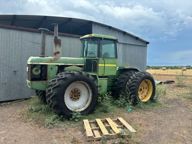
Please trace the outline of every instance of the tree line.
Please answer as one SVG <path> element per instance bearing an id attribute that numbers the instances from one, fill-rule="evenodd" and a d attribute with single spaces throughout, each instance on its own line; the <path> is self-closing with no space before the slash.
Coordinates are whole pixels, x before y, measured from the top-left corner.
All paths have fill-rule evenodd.
<path id="1" fill-rule="evenodd" d="M 188 69 L 192 69 L 192 66 L 190 65 L 186 66 L 147 66 L 147 69 L 184 69 L 182 68 Z"/>

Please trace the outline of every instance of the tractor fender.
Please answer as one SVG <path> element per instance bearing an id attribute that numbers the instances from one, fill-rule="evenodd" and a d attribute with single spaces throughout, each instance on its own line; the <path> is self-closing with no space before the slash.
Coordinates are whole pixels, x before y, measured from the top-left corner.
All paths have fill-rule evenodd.
<path id="1" fill-rule="evenodd" d="M 119 67 L 117 70 L 117 74 L 119 75 L 126 72 L 132 71 L 139 72 L 140 70 L 136 68 L 131 68 Z"/>

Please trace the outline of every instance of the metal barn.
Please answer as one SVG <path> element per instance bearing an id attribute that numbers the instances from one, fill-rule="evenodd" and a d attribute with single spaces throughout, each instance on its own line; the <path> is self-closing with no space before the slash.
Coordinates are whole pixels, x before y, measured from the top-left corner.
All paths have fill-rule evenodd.
<path id="1" fill-rule="evenodd" d="M 0 15 L 0 101 L 15 100 L 15 99 L 28 98 L 32 95 L 32 91 L 26 86 L 26 63 L 29 56 L 38 56 L 40 53 L 41 37 L 40 33 L 37 29 L 42 27 L 53 31 L 53 23 L 59 23 L 59 34 L 62 41 L 62 56 L 75 57 L 80 57 L 80 49 L 81 45 L 79 37 L 83 35 L 93 33 L 102 34 L 106 34 L 111 35 L 117 37 L 118 41 L 118 60 L 120 65 L 127 66 L 136 67 L 141 70 L 145 70 L 147 57 L 147 46 L 148 42 L 138 37 L 119 29 L 103 24 L 91 21 L 79 19 L 71 18 L 58 17 L 44 16 L 37 16 L 15 15 Z M 46 56 L 52 55 L 53 43 L 53 36 L 51 32 L 49 32 L 46 37 Z"/>

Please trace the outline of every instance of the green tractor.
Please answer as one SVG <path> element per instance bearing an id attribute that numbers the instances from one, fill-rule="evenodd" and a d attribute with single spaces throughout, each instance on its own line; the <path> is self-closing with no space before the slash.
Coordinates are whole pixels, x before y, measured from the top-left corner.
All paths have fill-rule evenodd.
<path id="1" fill-rule="evenodd" d="M 70 118 L 74 112 L 78 112 L 82 114 L 88 114 L 94 111 L 97 103 L 98 95 L 102 95 L 110 92 L 114 98 L 118 98 L 120 95 L 127 94 L 125 95 L 131 104 L 135 105 L 140 102 L 144 103 L 154 99 L 155 91 L 155 83 L 153 78 L 150 74 L 146 72 L 142 72 L 135 68 L 129 67 L 122 67 L 118 66 L 117 59 L 117 39 L 111 36 L 95 34 L 90 34 L 82 37 L 80 39 L 82 43 L 82 53 L 80 58 L 64 57 L 30 57 L 28 60 L 28 75 L 27 84 L 29 88 L 34 89 L 41 100 L 49 105 L 57 114 L 62 115 L 67 118 Z M 59 41 L 55 40 L 56 44 Z"/>

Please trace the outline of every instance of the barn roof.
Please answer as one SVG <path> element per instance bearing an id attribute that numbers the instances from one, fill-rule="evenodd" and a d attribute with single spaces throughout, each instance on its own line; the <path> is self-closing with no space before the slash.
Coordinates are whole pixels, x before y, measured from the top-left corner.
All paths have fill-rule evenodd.
<path id="1" fill-rule="evenodd" d="M 92 24 L 94 23 L 100 25 L 104 25 L 102 26 L 108 27 L 117 31 L 123 32 L 123 33 L 131 36 L 135 38 L 148 44 L 149 42 L 139 37 L 127 32 L 117 28 L 104 24 L 88 20 L 81 19 L 75 18 L 50 16 L 46 16 L 28 15 L 0 15 L 0 27 L 19 28 L 24 28 L 30 30 L 36 30 L 39 28 L 46 28 L 52 31 L 53 31 L 53 23 L 57 23 L 59 26 L 59 32 L 62 33 L 77 35 L 81 35 L 80 36 L 92 33 Z"/>

